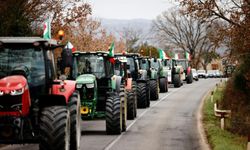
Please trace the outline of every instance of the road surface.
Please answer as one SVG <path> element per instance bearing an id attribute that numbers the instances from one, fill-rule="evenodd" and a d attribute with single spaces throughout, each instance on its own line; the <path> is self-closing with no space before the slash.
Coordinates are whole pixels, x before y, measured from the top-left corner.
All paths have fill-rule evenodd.
<path id="1" fill-rule="evenodd" d="M 106 135 L 105 130 L 105 122 L 101 120 L 89 121 L 82 121 L 82 128 L 81 149 L 84 150 L 152 150 L 198 150 L 202 149 L 200 142 L 200 137 L 197 125 L 197 111 L 204 95 L 219 82 L 219 79 L 202 79 L 197 82 L 195 81 L 191 84 L 185 84 L 180 88 L 169 88 L 169 93 L 160 93 L 160 99 L 157 101 L 151 101 L 151 107 L 148 109 L 139 109 L 137 118 L 131 121 L 127 121 L 127 132 L 125 132 L 120 135 Z M 29 145 L 10 145 L 0 149 L 1 150 L 34 150 L 38 149 L 38 145 L 31 144 Z"/>

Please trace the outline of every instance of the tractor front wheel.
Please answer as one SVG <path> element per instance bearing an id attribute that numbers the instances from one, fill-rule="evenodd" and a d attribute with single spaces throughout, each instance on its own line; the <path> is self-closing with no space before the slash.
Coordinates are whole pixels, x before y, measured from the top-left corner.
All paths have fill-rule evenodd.
<path id="1" fill-rule="evenodd" d="M 157 100 L 159 97 L 158 87 L 157 80 L 150 80 L 150 99 L 153 100 Z"/>
<path id="2" fill-rule="evenodd" d="M 147 88 L 145 83 L 138 83 L 137 86 L 137 104 L 138 108 L 146 108 L 147 106 L 147 96 L 148 96 L 147 92 Z"/>
<path id="3" fill-rule="evenodd" d="M 128 120 L 132 120 L 136 117 L 136 113 L 137 109 L 136 108 L 136 104 L 135 99 L 136 101 L 134 94 L 134 92 L 132 91 L 128 91 L 127 94 L 127 118 Z"/>
<path id="4" fill-rule="evenodd" d="M 80 108 L 80 104 L 79 95 L 77 94 L 70 96 L 69 106 L 70 114 L 70 134 L 70 150 L 80 150 L 80 144 L 81 132 L 80 123 L 81 119 Z"/>
<path id="5" fill-rule="evenodd" d="M 122 113 L 120 108 L 121 106 L 120 101 L 120 97 L 118 96 L 113 95 L 113 96 L 108 97 L 106 101 L 106 130 L 107 134 L 121 134 L 122 128 Z"/>
<path id="6" fill-rule="evenodd" d="M 70 113 L 68 109 L 64 106 L 50 106 L 52 107 L 48 107 L 44 108 L 41 112 L 40 121 L 40 140 L 39 149 L 42 150 L 52 150 L 56 149 L 65 150 L 69 150 L 70 146 Z"/>
<path id="7" fill-rule="evenodd" d="M 164 92 L 162 93 L 167 92 L 168 92 L 168 82 L 167 78 L 160 78 L 160 84 L 159 82 L 160 86 L 159 84 L 160 90 L 160 92 Z"/>
<path id="8" fill-rule="evenodd" d="M 181 85 L 181 80 L 179 74 L 174 74 L 173 83 L 174 81 L 173 85 L 174 83 L 174 87 L 179 88 Z"/>

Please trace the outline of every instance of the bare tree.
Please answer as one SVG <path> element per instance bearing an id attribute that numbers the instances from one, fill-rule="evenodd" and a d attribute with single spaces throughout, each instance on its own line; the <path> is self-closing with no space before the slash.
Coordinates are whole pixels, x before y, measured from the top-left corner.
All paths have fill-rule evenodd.
<path id="1" fill-rule="evenodd" d="M 143 30 L 137 30 L 130 27 L 124 27 L 122 33 L 123 33 L 122 36 L 123 40 L 124 38 L 124 42 L 126 46 L 126 51 L 129 52 L 137 52 L 136 48 L 135 50 L 136 45 L 137 47 L 139 43 L 138 42 L 143 38 L 142 31 Z"/>
<path id="2" fill-rule="evenodd" d="M 210 27 L 212 27 L 207 24 L 206 24 L 201 20 L 196 19 L 190 16 L 184 15 L 180 13 L 177 11 L 171 13 L 165 12 L 161 14 L 154 22 L 154 24 L 153 28 L 157 33 L 157 37 L 160 41 L 164 42 L 169 43 L 183 50 L 183 52 L 186 51 L 190 53 L 192 58 L 193 64 L 196 67 L 201 60 L 200 61 L 200 57 L 204 56 L 202 54 L 203 51 L 210 51 L 214 45 L 210 40 L 210 38 L 208 35 Z"/>

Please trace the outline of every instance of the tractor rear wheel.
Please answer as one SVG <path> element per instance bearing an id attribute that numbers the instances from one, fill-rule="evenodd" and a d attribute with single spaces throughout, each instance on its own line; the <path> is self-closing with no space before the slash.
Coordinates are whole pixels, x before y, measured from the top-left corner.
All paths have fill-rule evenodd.
<path id="1" fill-rule="evenodd" d="M 150 99 L 153 100 L 157 100 L 159 96 L 158 87 L 157 80 L 150 80 Z"/>
<path id="2" fill-rule="evenodd" d="M 106 101 L 106 130 L 107 134 L 121 134 L 122 128 L 122 114 L 121 110 L 120 97 L 118 96 L 113 95 L 113 96 L 108 97 Z"/>
<path id="3" fill-rule="evenodd" d="M 148 96 L 147 91 L 147 87 L 145 83 L 138 83 L 137 86 L 137 104 L 138 108 L 146 108 L 147 106 L 147 99 L 148 101 L 147 96 Z"/>
<path id="4" fill-rule="evenodd" d="M 133 120 L 136 116 L 136 110 L 137 112 L 135 100 L 134 93 L 133 91 L 128 91 L 127 94 L 127 119 L 129 120 Z"/>
<path id="5" fill-rule="evenodd" d="M 48 107 L 44 108 L 41 112 L 40 119 L 40 140 L 39 149 L 42 150 L 53 150 L 57 149 L 64 150 L 69 150 L 70 146 L 70 113 L 68 109 L 64 106 L 50 106 L 52 107 Z"/>
<path id="6" fill-rule="evenodd" d="M 126 127 L 127 115 L 127 96 L 124 89 L 124 86 L 122 86 L 121 85 L 119 94 L 121 101 L 121 106 L 122 120 L 122 130 L 123 132 L 126 131 L 127 125 Z"/>
<path id="7" fill-rule="evenodd" d="M 80 101 L 78 96 L 80 95 L 76 94 L 75 94 L 70 97 L 69 105 L 70 115 L 70 134 L 70 150 L 80 150 L 80 144 L 81 132 L 80 123 L 81 119 L 80 108 Z"/>
<path id="8" fill-rule="evenodd" d="M 187 84 L 191 84 L 193 81 L 192 73 L 191 75 L 190 73 L 187 77 Z"/>
<path id="9" fill-rule="evenodd" d="M 174 87 L 178 88 L 179 87 L 181 86 L 181 80 L 179 75 L 178 74 L 174 74 L 173 83 L 174 81 Z"/>
<path id="10" fill-rule="evenodd" d="M 159 82 L 160 86 L 159 84 L 160 90 L 160 92 L 164 92 L 162 93 L 167 92 L 168 92 L 168 82 L 167 78 L 160 78 L 160 84 Z"/>

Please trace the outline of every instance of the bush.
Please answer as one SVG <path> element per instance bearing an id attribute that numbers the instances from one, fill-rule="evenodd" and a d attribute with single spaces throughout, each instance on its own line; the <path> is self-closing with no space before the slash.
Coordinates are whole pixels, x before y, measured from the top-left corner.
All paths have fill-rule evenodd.
<path id="1" fill-rule="evenodd" d="M 224 93 L 223 100 L 221 103 L 222 105 L 225 109 L 229 109 L 232 111 L 231 126 L 230 130 L 235 133 L 241 134 L 242 135 L 246 135 L 250 134 L 250 86 L 249 82 L 250 76 L 250 68 L 249 70 L 250 64 L 250 58 L 247 54 L 242 60 L 242 62 L 238 67 L 234 73 L 233 77 L 229 80 Z"/>

